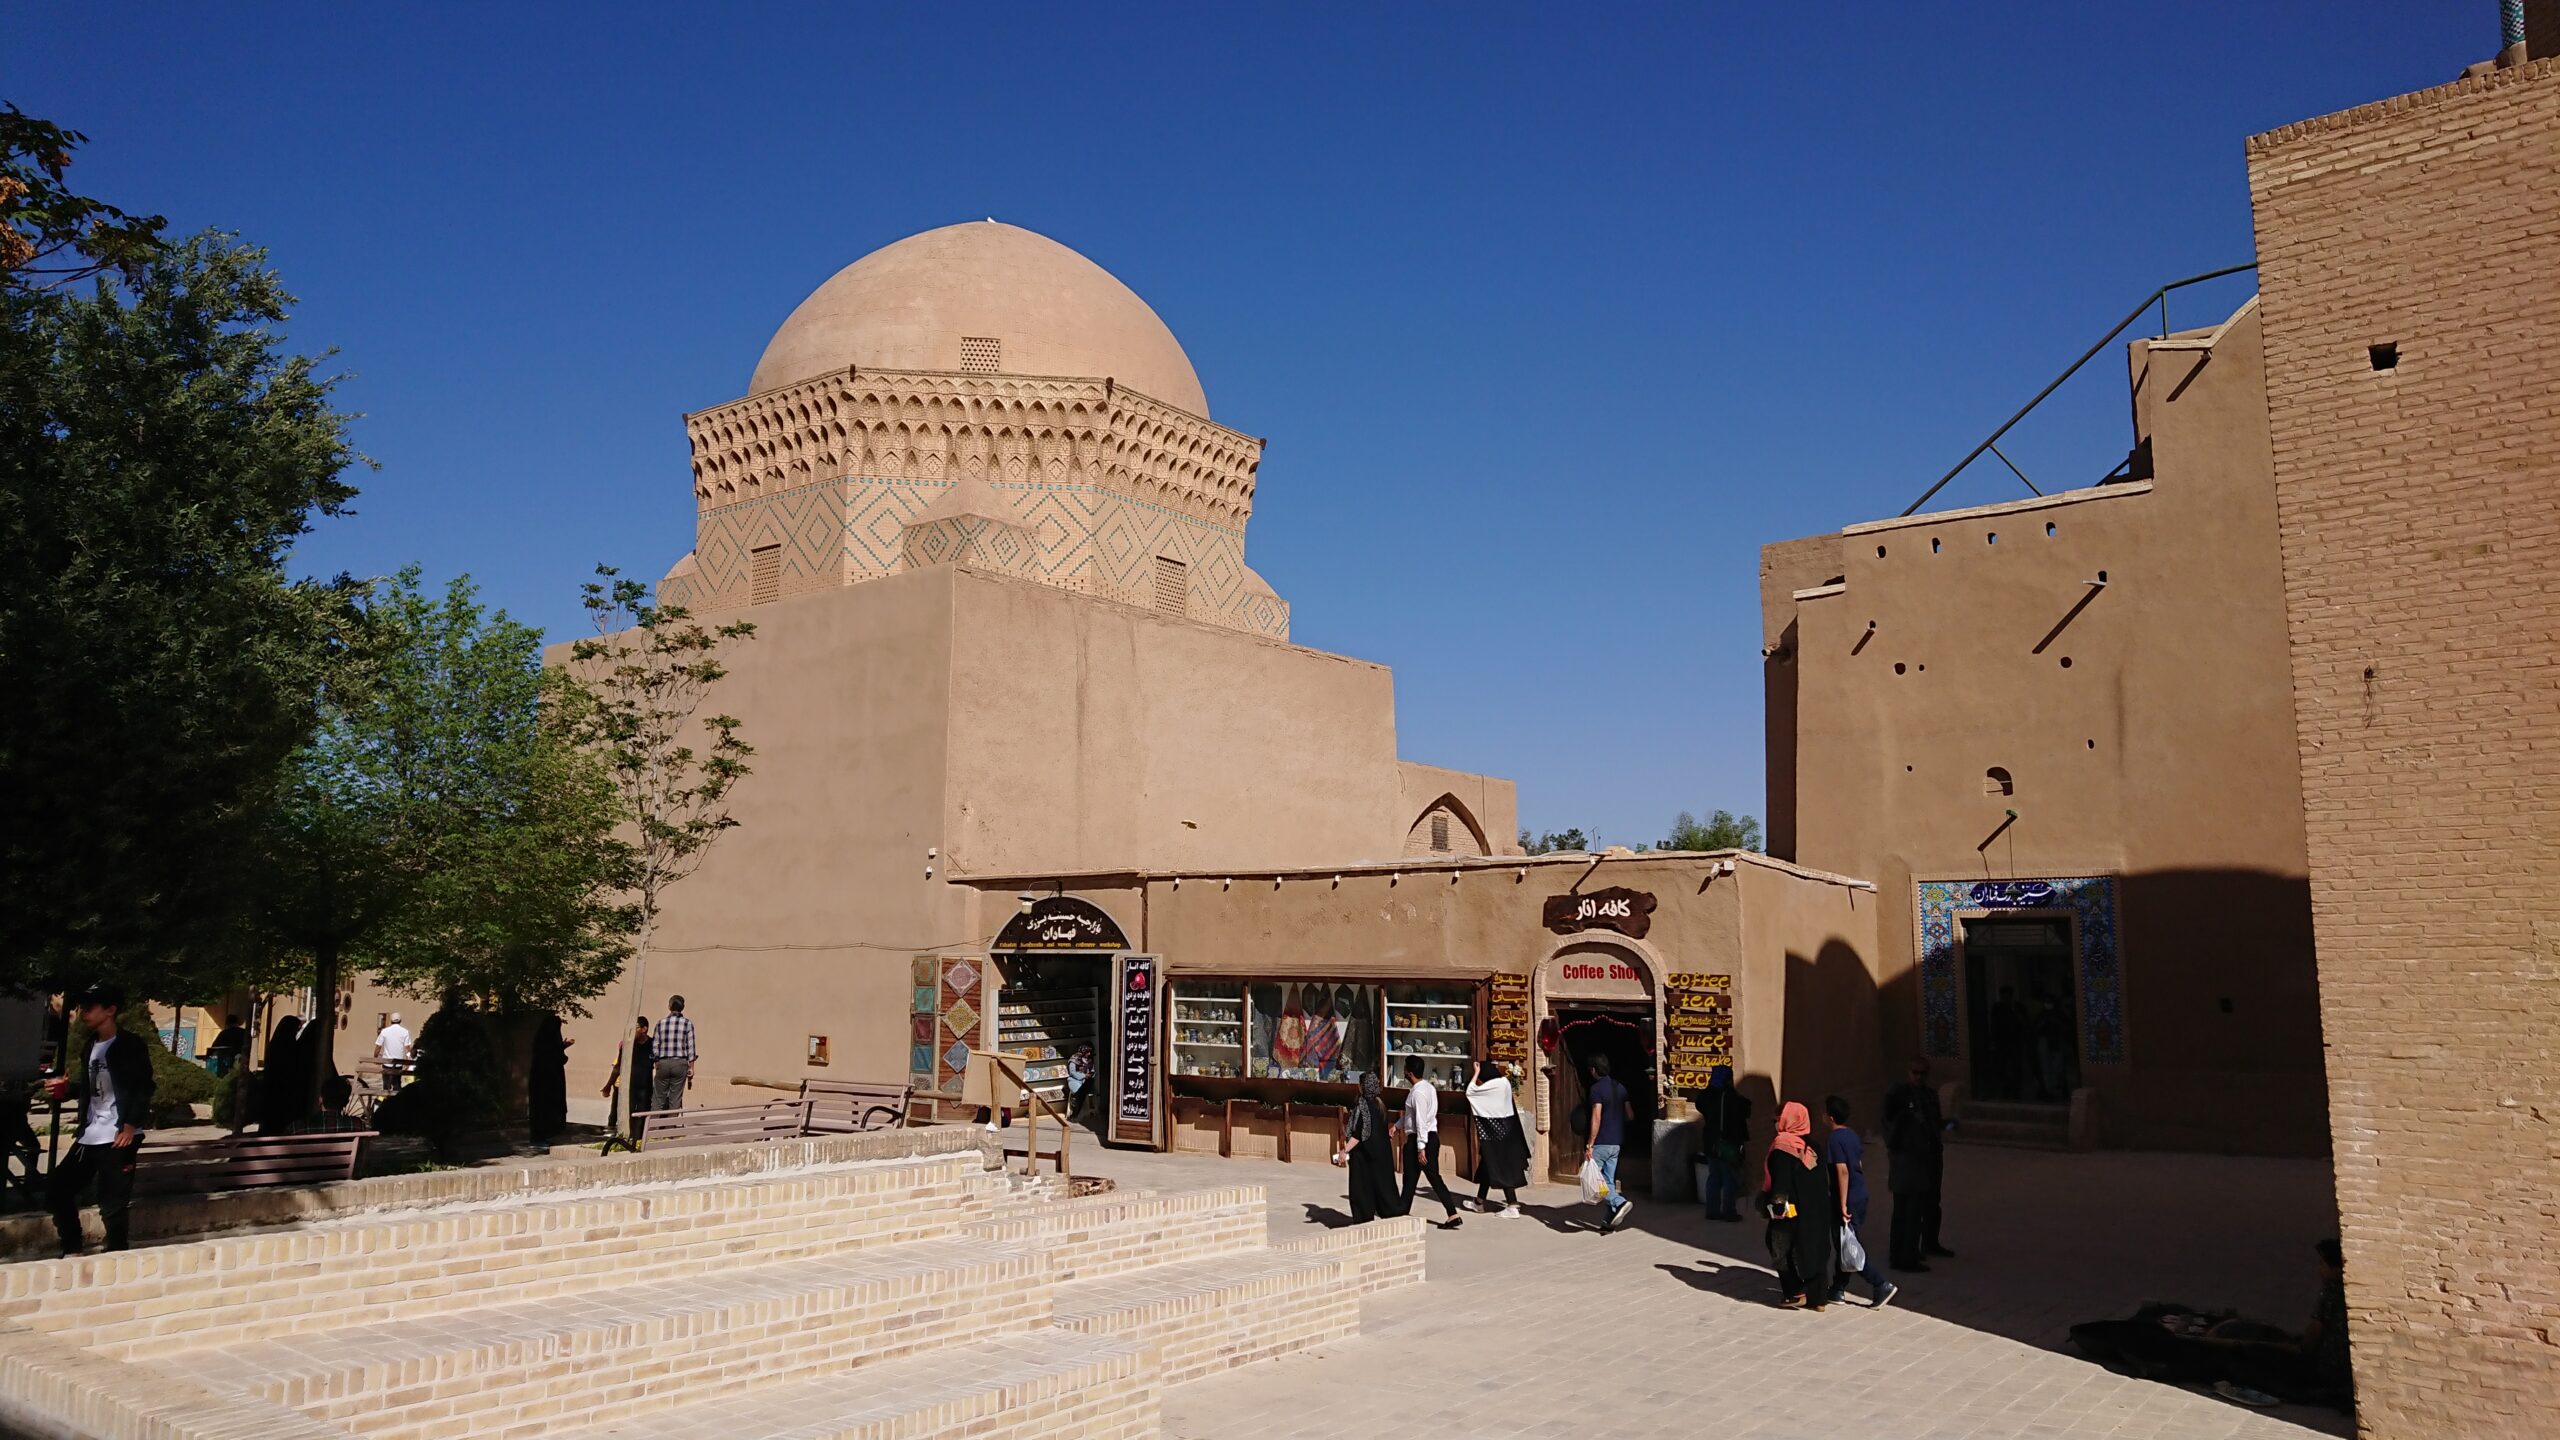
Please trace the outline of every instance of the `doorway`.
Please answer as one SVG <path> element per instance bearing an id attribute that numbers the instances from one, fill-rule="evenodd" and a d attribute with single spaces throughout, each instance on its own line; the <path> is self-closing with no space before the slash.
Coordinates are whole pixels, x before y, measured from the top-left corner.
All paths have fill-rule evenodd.
<path id="1" fill-rule="evenodd" d="M 1658 1106 L 1653 1017 L 1650 1005 L 1600 1002 L 1558 1002 L 1555 1009 L 1559 1057 L 1553 1090 L 1561 1107 L 1550 1129 L 1563 1142 L 1551 1146 L 1551 1178 L 1572 1180 L 1579 1168 L 1588 1137 L 1593 1059 L 1607 1056 L 1611 1077 L 1627 1089 L 1634 1113 L 1626 1124 L 1619 1174 L 1630 1188 L 1642 1187 L 1649 1172 L 1650 1144 Z"/>
<path id="2" fill-rule="evenodd" d="M 1102 1011 L 1109 977 L 1109 958 L 1090 954 L 1013 951 L 994 955 L 1000 979 L 996 1028 L 998 1049 L 1030 1057 L 1024 1068 L 1031 1088 L 1098 1137 L 1107 1123 L 1108 1067 L 1112 1052 Z"/>
<path id="3" fill-rule="evenodd" d="M 1987 1101 L 2050 1105 L 2066 1104 L 2080 1081 L 2075 962 L 2071 919 L 2066 915 L 2004 915 L 1961 918 L 1969 1046 L 1969 1077 L 1973 1097 Z"/>

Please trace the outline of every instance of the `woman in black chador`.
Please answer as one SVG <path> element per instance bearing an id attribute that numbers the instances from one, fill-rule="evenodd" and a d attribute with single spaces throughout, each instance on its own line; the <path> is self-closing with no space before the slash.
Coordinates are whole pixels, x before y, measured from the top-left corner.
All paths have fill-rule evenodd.
<path id="1" fill-rule="evenodd" d="M 1836 1290 L 1841 1202 L 1809 1144 L 1810 1114 L 1802 1102 L 1788 1102 L 1781 1110 L 1764 1171 L 1764 1187 L 1759 1198 L 1763 1214 L 1769 1218 L 1766 1240 L 1787 1306 L 1821 1310 Z"/>
<path id="2" fill-rule="evenodd" d="M 1393 1149 L 1388 1135 L 1390 1124 L 1383 1106 L 1381 1081 L 1375 1071 L 1362 1072 L 1360 1096 L 1345 1118 L 1343 1152 L 1347 1157 L 1349 1204 L 1355 1224 L 1400 1214 L 1400 1197 L 1393 1169 Z"/>
<path id="3" fill-rule="evenodd" d="M 546 1013 L 538 1023 L 533 1043 L 528 1085 L 529 1137 L 538 1144 L 562 1134 L 567 1129 L 565 1072 L 570 1042 L 565 1036 L 563 1022 L 556 1013 Z"/>

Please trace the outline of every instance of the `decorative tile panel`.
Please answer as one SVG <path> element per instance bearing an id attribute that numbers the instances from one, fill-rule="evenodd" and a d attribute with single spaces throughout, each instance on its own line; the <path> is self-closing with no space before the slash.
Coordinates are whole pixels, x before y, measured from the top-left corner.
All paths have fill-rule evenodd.
<path id="1" fill-rule="evenodd" d="M 2063 911 L 2073 916 L 2082 1057 L 2091 1064 L 2122 1064 L 2126 1052 L 2115 876 L 2083 876 L 1994 881 L 1921 881 L 1915 887 L 1925 1051 L 1932 1057 L 1955 1058 L 1961 1054 L 1962 985 L 1956 963 L 1959 918 L 2022 910 Z"/>

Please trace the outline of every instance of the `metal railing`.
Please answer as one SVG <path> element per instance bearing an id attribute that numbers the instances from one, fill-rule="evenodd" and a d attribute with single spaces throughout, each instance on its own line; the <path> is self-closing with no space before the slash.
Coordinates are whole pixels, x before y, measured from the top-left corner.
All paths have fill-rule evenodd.
<path id="1" fill-rule="evenodd" d="M 2254 261 L 2180 279 L 2157 288 L 2052 381 L 1899 514 L 1911 516 L 1986 452 L 1998 458 L 2034 495 L 2043 494 L 1998 447 L 1999 440 L 2147 312 L 2158 306 L 2161 339 L 2169 335 L 2166 299 L 2174 290 L 2256 269 Z"/>

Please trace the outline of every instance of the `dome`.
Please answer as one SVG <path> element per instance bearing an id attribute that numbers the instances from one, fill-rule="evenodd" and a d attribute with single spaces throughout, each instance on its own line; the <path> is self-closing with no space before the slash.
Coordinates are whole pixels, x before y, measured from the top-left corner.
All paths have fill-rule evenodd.
<path id="1" fill-rule="evenodd" d="M 1203 390 L 1180 344 L 1147 304 L 1111 274 L 1070 248 L 1019 227 L 984 220 L 919 233 L 872 252 L 833 275 L 796 308 L 771 339 L 754 371 L 749 393 L 760 393 L 851 365 L 865 369 L 990 370 L 1005 374 L 1104 377 L 1204 419 L 1209 415 Z"/>

